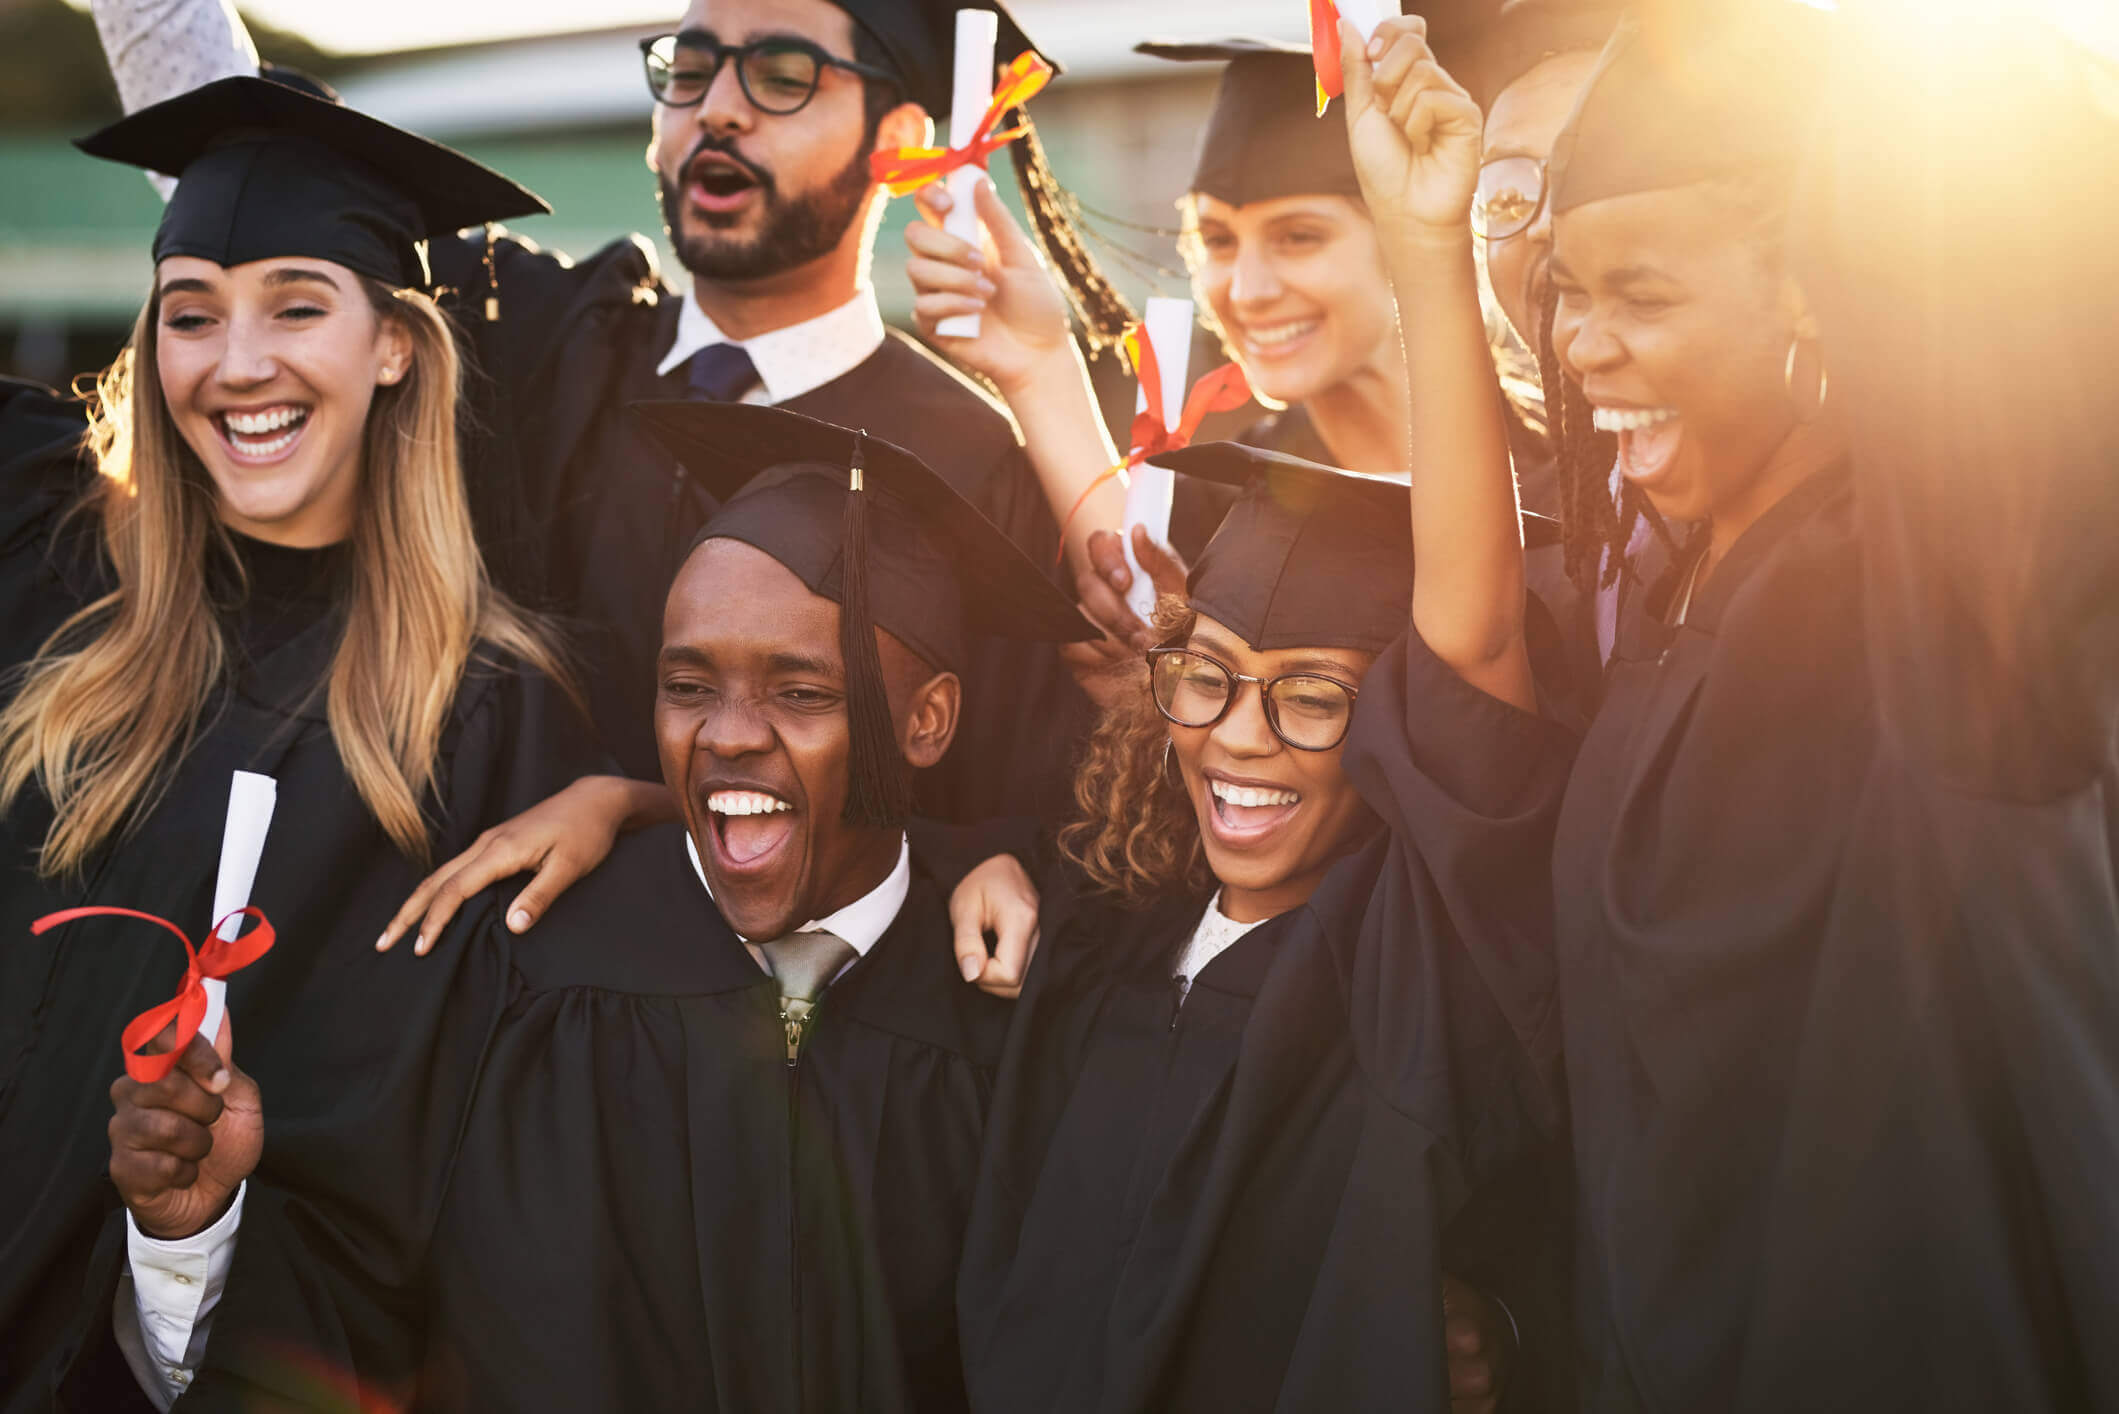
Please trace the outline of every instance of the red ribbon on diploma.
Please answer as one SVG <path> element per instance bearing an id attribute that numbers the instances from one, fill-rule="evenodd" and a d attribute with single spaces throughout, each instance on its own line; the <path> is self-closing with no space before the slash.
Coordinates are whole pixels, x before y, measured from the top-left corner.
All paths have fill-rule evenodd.
<path id="1" fill-rule="evenodd" d="M 1129 449 L 1123 459 L 1102 473 L 1084 489 L 1062 524 L 1060 553 L 1055 562 L 1064 556 L 1065 530 L 1092 492 L 1107 480 L 1120 477 L 1149 458 L 1187 447 L 1208 414 L 1238 408 L 1251 396 L 1247 380 L 1240 367 L 1233 362 L 1223 364 L 1197 380 L 1188 393 L 1175 430 L 1167 426 L 1160 373 L 1152 342 L 1143 326 L 1135 324 L 1121 341 L 1136 369 L 1144 405 L 1132 423 Z"/>
<path id="2" fill-rule="evenodd" d="M 260 909 L 251 906 L 238 910 L 217 921 L 203 949 L 195 946 L 183 930 L 170 921 L 149 913 L 111 906 L 87 906 L 52 913 L 36 919 L 31 926 L 33 936 L 65 923 L 93 916 L 127 917 L 153 923 L 175 934 L 185 947 L 189 963 L 176 997 L 136 1016 L 124 1029 L 121 1036 L 126 1072 L 139 1083 L 152 1084 L 165 1076 L 199 1030 L 207 1009 L 205 979 L 223 979 L 262 957 L 274 945 L 275 931 Z M 177 1028 L 174 1044 L 165 1054 L 141 1055 L 140 1049 L 151 1042 L 174 1019 Z M 232 917 L 253 917 L 257 926 L 231 941 L 219 937 L 220 928 Z"/>
<path id="3" fill-rule="evenodd" d="M 1310 34 L 1317 93 L 1317 112 L 1320 117 L 1326 110 L 1331 99 L 1341 96 L 1343 89 L 1342 61 L 1339 33 L 1340 15 L 1332 0 L 1309 0 Z"/>
<path id="4" fill-rule="evenodd" d="M 963 166 L 984 167 L 988 158 L 1027 131 L 1022 127 L 999 132 L 993 131 L 1007 111 L 1022 105 L 1044 88 L 1053 76 L 1052 67 L 1033 51 L 1026 51 L 1005 67 L 988 108 L 974 129 L 958 145 L 947 148 L 903 148 L 869 155 L 871 179 L 886 185 L 893 196 L 905 195 Z"/>

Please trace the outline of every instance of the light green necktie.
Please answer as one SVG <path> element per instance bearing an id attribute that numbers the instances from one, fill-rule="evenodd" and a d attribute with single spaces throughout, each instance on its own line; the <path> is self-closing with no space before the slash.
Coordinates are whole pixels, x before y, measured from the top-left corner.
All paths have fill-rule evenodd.
<path id="1" fill-rule="evenodd" d="M 778 984 L 781 994 L 781 1017 L 786 1030 L 787 1058 L 791 1063 L 797 1057 L 806 1029 L 821 995 L 838 973 L 859 955 L 844 939 L 826 931 L 798 932 L 760 945 L 767 967 Z"/>

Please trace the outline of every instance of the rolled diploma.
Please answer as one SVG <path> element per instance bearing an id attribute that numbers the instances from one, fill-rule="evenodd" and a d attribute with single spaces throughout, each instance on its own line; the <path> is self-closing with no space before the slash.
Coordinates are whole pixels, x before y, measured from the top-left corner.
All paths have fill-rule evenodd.
<path id="1" fill-rule="evenodd" d="M 246 919 L 226 916 L 247 907 L 276 802 L 276 781 L 270 776 L 240 770 L 233 772 L 215 890 L 211 926 L 219 922 L 218 937 L 231 941 L 241 933 Z M 212 1044 L 218 1039 L 226 1009 L 226 981 L 211 978 L 202 980 L 209 1004 L 199 1032 Z"/>
<path id="2" fill-rule="evenodd" d="M 1123 551 L 1134 578 L 1127 602 L 1137 617 L 1147 623 L 1153 611 L 1158 593 L 1136 558 L 1132 530 L 1141 525 L 1158 544 L 1168 542 L 1174 494 L 1174 472 L 1144 463 L 1130 470 L 1122 523 Z M 1174 431 L 1181 419 L 1188 385 L 1188 367 L 1193 321 L 1193 305 L 1191 300 L 1150 296 L 1143 317 L 1144 332 L 1154 349 L 1160 377 L 1165 430 Z M 1146 409 L 1145 390 L 1137 396 L 1136 415 Z"/>
<path id="3" fill-rule="evenodd" d="M 1341 18 L 1353 24 L 1363 40 L 1367 41 L 1385 16 L 1376 0 L 1336 0 L 1336 7 Z"/>
<path id="4" fill-rule="evenodd" d="M 956 13 L 953 95 L 948 142 L 954 147 L 969 139 L 991 102 L 997 37 L 997 13 L 989 9 L 959 9 Z M 975 191 L 984 169 L 983 164 L 962 166 L 946 174 L 946 188 L 954 204 L 942 223 L 944 231 L 979 248 L 982 232 L 975 205 Z M 935 326 L 938 337 L 976 338 L 981 330 L 980 315 L 968 314 L 944 318 Z"/>

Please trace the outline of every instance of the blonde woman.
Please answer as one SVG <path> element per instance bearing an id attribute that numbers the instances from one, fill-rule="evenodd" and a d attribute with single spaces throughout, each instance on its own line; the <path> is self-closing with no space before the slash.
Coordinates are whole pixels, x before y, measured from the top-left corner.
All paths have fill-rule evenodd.
<path id="1" fill-rule="evenodd" d="M 459 362 L 451 328 L 424 292 L 423 239 L 433 232 L 539 208 L 535 196 L 452 152 L 338 106 L 254 78 L 228 79 L 135 115 L 81 144 L 90 153 L 182 176 L 156 237 L 154 284 L 127 347 L 83 407 L 15 384 L 0 402 L 0 615 L 9 663 L 0 726 L 0 1223 L 0 1404 L 33 1389 L 76 1308 L 99 1231 L 117 1212 L 104 1133 L 121 1029 L 132 1016 L 176 994 L 186 959 L 159 931 L 123 919 L 93 918 L 32 938 L 29 922 L 57 909 L 99 903 L 146 911 L 204 937 L 232 769 L 275 776 L 279 803 L 252 898 L 278 930 L 275 949 L 229 981 L 230 1028 L 243 1039 L 223 1100 L 237 1104 L 251 1073 L 273 1088 L 277 1121 L 265 1164 L 294 1192 L 359 1195 L 381 1230 L 420 1176 L 371 1185 L 360 1161 L 367 1103 L 425 1065 L 421 1011 L 442 1005 L 448 988 L 400 989 L 401 961 L 374 956 L 373 941 L 391 908 L 430 863 L 594 765 L 547 633 L 490 586 L 475 546 L 456 454 Z M 157 1231 L 128 1233 L 133 1262 L 225 1215 L 171 1213 Z"/>

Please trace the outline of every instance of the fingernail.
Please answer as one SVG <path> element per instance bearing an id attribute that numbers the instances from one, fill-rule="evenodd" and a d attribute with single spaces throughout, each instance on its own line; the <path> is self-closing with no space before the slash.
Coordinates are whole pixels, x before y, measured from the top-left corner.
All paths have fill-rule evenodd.
<path id="1" fill-rule="evenodd" d="M 960 958 L 960 968 L 963 978 L 967 982 L 975 982 L 984 967 L 981 960 L 974 956 L 966 955 Z"/>
<path id="2" fill-rule="evenodd" d="M 375 950 L 379 952 L 387 951 L 391 945 L 392 940 L 389 934 L 385 933 L 379 937 L 375 945 Z"/>
<path id="3" fill-rule="evenodd" d="M 508 914 L 508 925 L 512 932 L 520 933 L 526 930 L 531 924 L 531 917 L 527 910 L 517 907 Z"/>
<path id="4" fill-rule="evenodd" d="M 429 946 L 426 936 L 422 934 L 415 938 L 414 949 L 416 955 L 425 955 Z"/>
<path id="5" fill-rule="evenodd" d="M 1126 575 L 1119 570 L 1115 569 L 1107 572 L 1107 577 L 1113 588 L 1122 592 L 1128 587 Z"/>
<path id="6" fill-rule="evenodd" d="M 230 1082 L 231 1078 L 226 1068 L 216 1071 L 209 1081 L 207 1087 L 211 1093 L 218 1094 L 225 1090 Z"/>
<path id="7" fill-rule="evenodd" d="M 1367 54 L 1372 60 L 1381 58 L 1385 48 L 1384 41 L 1380 35 L 1371 38 L 1366 47 Z"/>
<path id="8" fill-rule="evenodd" d="M 990 298 L 997 293 L 997 287 L 991 280 L 982 277 L 978 283 L 978 288 L 983 297 Z"/>

